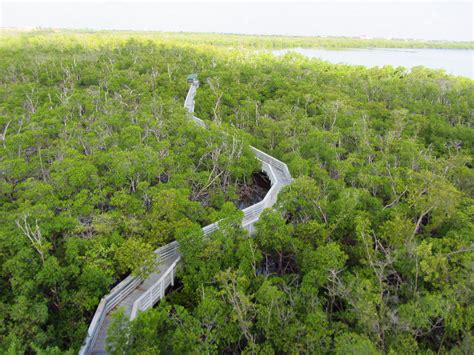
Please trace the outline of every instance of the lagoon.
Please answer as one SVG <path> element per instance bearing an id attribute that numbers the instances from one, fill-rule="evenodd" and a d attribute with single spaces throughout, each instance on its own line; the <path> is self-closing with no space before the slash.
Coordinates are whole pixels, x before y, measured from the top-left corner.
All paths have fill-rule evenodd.
<path id="1" fill-rule="evenodd" d="M 385 65 L 390 65 L 396 67 L 402 66 L 410 69 L 416 66 L 423 66 L 434 69 L 442 69 L 452 75 L 469 77 L 474 80 L 474 50 L 468 49 L 432 49 L 392 48 L 364 48 L 336 50 L 324 49 L 293 48 L 291 49 L 273 50 L 272 53 L 276 55 L 283 55 L 291 51 L 299 53 L 311 58 L 317 58 L 328 61 L 332 63 L 339 63 L 355 65 L 363 65 L 367 67 L 381 67 Z"/>

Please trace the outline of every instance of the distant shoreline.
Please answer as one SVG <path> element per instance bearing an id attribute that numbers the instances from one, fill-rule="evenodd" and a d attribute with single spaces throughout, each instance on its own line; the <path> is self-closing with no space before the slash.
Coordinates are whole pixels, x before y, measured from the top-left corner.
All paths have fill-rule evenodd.
<path id="1" fill-rule="evenodd" d="M 37 28 L 33 29 L 17 28 L 0 28 L 1 37 L 16 35 L 25 36 L 69 34 L 86 34 L 124 36 L 146 38 L 154 40 L 173 40 L 191 44 L 196 43 L 227 47 L 240 47 L 266 49 L 301 48 L 400 48 L 419 49 L 423 48 L 440 49 L 474 49 L 474 41 L 417 40 L 413 39 L 397 39 L 375 38 L 348 37 L 292 36 L 270 35 L 226 34 L 211 33 L 142 31 L 118 30 L 64 29 L 47 29 Z"/>

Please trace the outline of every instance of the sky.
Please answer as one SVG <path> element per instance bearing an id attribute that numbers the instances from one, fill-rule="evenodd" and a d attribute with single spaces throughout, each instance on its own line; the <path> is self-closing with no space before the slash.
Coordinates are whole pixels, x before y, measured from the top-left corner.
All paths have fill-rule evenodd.
<path id="1" fill-rule="evenodd" d="M 395 2 L 383 1 L 333 1 L 329 2 L 319 1 L 265 1 L 261 2 L 229 1 L 192 2 L 180 0 L 171 2 L 159 1 L 86 1 L 78 2 L 65 0 L 61 1 L 37 1 L 33 2 L 0 0 L 0 27 L 17 28 L 33 28 L 37 27 L 79 29 L 141 30 L 203 32 L 279 35 L 325 36 L 356 36 L 437 40 L 474 41 L 474 1 L 421 1 L 417 2 L 403 1 Z"/>

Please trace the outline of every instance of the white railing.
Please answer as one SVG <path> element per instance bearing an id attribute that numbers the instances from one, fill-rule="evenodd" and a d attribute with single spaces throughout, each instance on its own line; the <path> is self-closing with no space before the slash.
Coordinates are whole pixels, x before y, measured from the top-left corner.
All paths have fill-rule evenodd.
<path id="1" fill-rule="evenodd" d="M 259 217 L 263 210 L 272 206 L 279 191 L 283 185 L 279 182 L 277 177 L 272 167 L 269 163 L 262 161 L 262 170 L 267 174 L 270 179 L 272 185 L 270 189 L 265 196 L 263 200 L 253 205 L 248 207 L 243 210 L 244 216 L 242 222 L 242 226 L 246 227 L 251 224 L 258 220 Z"/>
<path id="2" fill-rule="evenodd" d="M 81 355 L 89 354 L 91 352 L 96 340 L 105 317 L 111 310 L 131 293 L 144 280 L 139 277 L 134 277 L 130 275 L 112 289 L 110 293 L 102 298 L 97 308 L 92 321 L 91 322 L 88 329 L 88 333 L 84 344 L 78 353 Z M 179 246 L 177 242 L 175 241 L 154 251 L 157 255 L 157 263 L 162 262 L 177 254 Z"/>
<path id="3" fill-rule="evenodd" d="M 174 241 L 161 247 L 155 250 L 154 253 L 157 254 L 157 259 L 158 263 L 162 263 L 168 259 L 176 257 L 177 254 L 179 254 L 179 243 L 176 241 Z"/>
<path id="4" fill-rule="evenodd" d="M 193 113 L 195 104 L 194 97 L 196 93 L 197 87 L 199 86 L 199 82 L 196 80 L 194 81 L 193 81 L 188 92 L 184 103 L 184 107 L 189 111 L 187 112 Z"/>
<path id="5" fill-rule="evenodd" d="M 279 170 L 283 173 L 288 180 L 287 182 L 289 182 L 293 179 L 286 164 L 262 151 L 252 146 L 251 147 L 251 148 L 254 152 L 257 158 L 262 161 L 268 163 L 270 166 Z"/>
<path id="6" fill-rule="evenodd" d="M 204 236 L 208 236 L 208 235 L 213 233 L 214 232 L 219 229 L 219 222 L 221 221 L 216 221 L 218 222 L 215 222 L 202 228 Z"/>
<path id="7" fill-rule="evenodd" d="M 251 146 L 256 156 L 262 163 L 262 169 L 270 178 L 272 185 L 263 200 L 243 210 L 244 216 L 242 222 L 242 226 L 250 231 L 264 209 L 272 207 L 276 201 L 278 194 L 282 187 L 293 180 L 286 164 L 256 148 Z M 166 288 L 174 283 L 177 265 L 180 258 L 178 241 L 174 241 L 156 250 L 157 260 L 162 263 L 174 258 L 173 262 L 153 285 L 138 298 L 133 304 L 130 319 L 134 319 L 139 312 L 152 307 L 156 302 L 164 297 Z M 92 350 L 106 315 L 118 304 L 143 282 L 143 278 L 129 276 L 116 286 L 107 296 L 103 297 L 98 306 L 93 319 L 89 327 L 87 337 L 79 352 L 80 355 L 90 354 Z M 193 115 L 194 109 L 194 98 L 199 81 L 193 81 L 186 97 L 184 104 L 194 122 L 205 128 L 207 123 Z M 205 237 L 219 229 L 219 221 L 201 228 Z M 280 171 L 279 175 L 275 170 Z"/>
<path id="8" fill-rule="evenodd" d="M 134 277 L 130 275 L 112 289 L 110 293 L 102 298 L 98 306 L 88 329 L 88 333 L 85 341 L 79 352 L 80 355 L 87 354 L 91 352 L 101 328 L 103 322 L 107 313 L 111 310 L 135 289 L 142 281 L 142 279 L 138 277 Z"/>
<path id="9" fill-rule="evenodd" d="M 193 121 L 199 125 L 200 126 L 204 128 L 206 127 L 206 126 L 205 122 L 201 119 L 195 116 L 192 116 Z"/>
<path id="10" fill-rule="evenodd" d="M 133 320 L 137 315 L 139 311 L 143 311 L 148 309 L 152 307 L 156 302 L 164 297 L 166 288 L 171 285 L 172 287 L 174 284 L 174 279 L 176 272 L 176 267 L 181 257 L 178 255 L 175 261 L 171 265 L 155 283 L 134 302 L 129 320 Z"/>

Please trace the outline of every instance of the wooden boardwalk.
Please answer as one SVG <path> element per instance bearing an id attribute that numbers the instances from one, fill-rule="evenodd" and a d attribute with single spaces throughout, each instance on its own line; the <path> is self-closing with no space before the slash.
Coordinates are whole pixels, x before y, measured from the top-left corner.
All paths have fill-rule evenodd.
<path id="1" fill-rule="evenodd" d="M 156 272 L 153 273 L 141 283 L 129 294 L 124 298 L 113 308 L 107 313 L 103 321 L 93 348 L 90 354 L 106 354 L 105 347 L 105 341 L 112 317 L 112 313 L 119 308 L 124 308 L 126 314 L 129 319 L 130 317 L 134 303 L 138 299 L 150 288 L 158 281 L 162 274 L 168 270 L 179 258 L 179 255 L 174 255 L 169 258 L 161 261 Z"/>
<path id="2" fill-rule="evenodd" d="M 138 312 L 148 309 L 165 296 L 165 290 L 173 284 L 177 265 L 180 259 L 179 244 L 175 241 L 155 251 L 159 263 L 156 271 L 144 280 L 130 276 L 118 285 L 106 296 L 100 302 L 89 328 L 87 337 L 79 353 L 80 355 L 95 354 L 106 354 L 105 343 L 113 312 L 119 308 L 123 308 L 127 317 L 132 320 L 137 316 Z M 256 158 L 262 162 L 262 171 L 266 172 L 272 182 L 272 186 L 263 200 L 244 209 L 244 217 L 241 225 L 252 234 L 254 230 L 254 224 L 258 219 L 262 211 L 266 208 L 270 208 L 276 201 L 279 192 L 283 187 L 291 182 L 292 178 L 286 164 L 253 147 Z M 202 120 L 194 116 L 194 99 L 200 82 L 193 80 L 183 105 L 197 124 L 205 128 L 207 124 Z M 219 228 L 218 221 L 203 228 L 203 235 L 208 235 Z"/>

